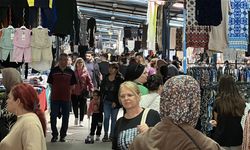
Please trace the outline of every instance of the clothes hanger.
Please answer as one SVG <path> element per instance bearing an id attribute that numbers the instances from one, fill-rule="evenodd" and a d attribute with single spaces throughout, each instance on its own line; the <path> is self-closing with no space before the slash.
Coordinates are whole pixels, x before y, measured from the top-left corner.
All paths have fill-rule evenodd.
<path id="1" fill-rule="evenodd" d="M 20 27 L 20 29 L 25 30 L 27 29 L 24 25 Z"/>
<path id="2" fill-rule="evenodd" d="M 10 29 L 14 29 L 14 28 L 11 24 L 6 28 Z"/>

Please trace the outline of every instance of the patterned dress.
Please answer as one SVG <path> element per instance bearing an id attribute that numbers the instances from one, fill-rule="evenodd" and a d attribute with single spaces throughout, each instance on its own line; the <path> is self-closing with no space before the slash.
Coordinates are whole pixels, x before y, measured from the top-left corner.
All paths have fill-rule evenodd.
<path id="1" fill-rule="evenodd" d="M 229 19 L 228 39 L 229 41 L 229 48 L 232 48 L 237 49 L 243 51 L 247 51 L 248 47 L 248 0 L 231 0 L 231 9 Z"/>

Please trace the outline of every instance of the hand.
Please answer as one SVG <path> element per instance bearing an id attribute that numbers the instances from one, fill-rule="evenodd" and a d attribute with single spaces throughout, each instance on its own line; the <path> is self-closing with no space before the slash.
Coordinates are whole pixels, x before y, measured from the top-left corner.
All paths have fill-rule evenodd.
<path id="1" fill-rule="evenodd" d="M 116 103 L 114 102 L 112 102 L 112 108 L 115 108 L 116 107 Z"/>
<path id="2" fill-rule="evenodd" d="M 217 121 L 215 120 L 210 120 L 209 123 L 214 127 L 218 126 L 217 125 Z"/>
<path id="3" fill-rule="evenodd" d="M 142 125 L 137 125 L 137 128 L 140 134 L 141 133 L 146 132 L 149 128 L 147 124 L 140 124 Z"/>

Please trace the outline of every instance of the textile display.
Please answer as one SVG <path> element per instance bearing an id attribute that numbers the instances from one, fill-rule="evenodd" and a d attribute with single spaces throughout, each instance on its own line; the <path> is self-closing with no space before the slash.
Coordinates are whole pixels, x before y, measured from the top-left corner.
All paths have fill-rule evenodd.
<path id="1" fill-rule="evenodd" d="M 203 48 L 206 50 L 208 49 L 209 33 L 209 27 L 207 26 L 198 26 L 198 23 L 195 18 L 195 9 L 196 1 L 194 0 L 187 0 L 186 9 L 187 7 L 187 18 L 186 22 L 187 22 L 186 32 L 187 38 L 186 36 L 187 42 L 187 47 L 202 48 Z"/>
<path id="2" fill-rule="evenodd" d="M 163 38 L 162 40 L 163 36 L 162 38 L 163 30 L 162 32 L 163 22 L 163 17 L 164 7 L 165 6 L 161 5 L 159 6 L 157 12 L 158 10 L 157 17 L 157 27 L 156 31 L 157 29 L 157 34 L 156 39 L 157 37 L 157 42 L 159 50 L 160 51 L 164 50 L 163 49 Z"/>
<path id="3" fill-rule="evenodd" d="M 231 8 L 229 18 L 229 29 L 228 34 L 229 48 L 233 48 L 242 51 L 247 51 L 248 45 L 248 0 L 231 0 Z"/>
<path id="4" fill-rule="evenodd" d="M 158 5 L 154 2 L 148 1 L 148 9 L 147 13 L 148 12 L 147 16 L 148 22 L 148 31 L 147 48 L 150 50 L 155 50 L 156 36 L 156 27 L 157 13 Z"/>
<path id="5" fill-rule="evenodd" d="M 177 28 L 176 31 L 176 43 L 175 50 L 178 51 L 182 51 L 183 49 L 182 45 L 183 47 L 183 41 L 182 43 L 183 39 L 183 32 L 182 28 Z"/>
<path id="6" fill-rule="evenodd" d="M 195 17 L 198 22 L 199 25 L 207 25 L 207 26 L 211 25 L 216 26 L 220 24 L 222 20 L 222 16 L 221 1 L 225 1 L 223 0 L 196 0 L 195 11 L 196 11 L 195 15 L 196 15 Z"/>
<path id="7" fill-rule="evenodd" d="M 222 0 L 221 2 L 222 16 L 222 20 L 220 24 L 221 25 L 215 26 L 211 26 L 211 31 L 209 33 L 209 42 L 208 46 L 209 50 L 219 52 L 223 52 L 226 47 L 227 49 L 228 45 L 228 39 L 227 32 L 228 27 L 229 15 L 228 16 L 230 9 L 229 11 L 230 4 L 230 0 Z"/>

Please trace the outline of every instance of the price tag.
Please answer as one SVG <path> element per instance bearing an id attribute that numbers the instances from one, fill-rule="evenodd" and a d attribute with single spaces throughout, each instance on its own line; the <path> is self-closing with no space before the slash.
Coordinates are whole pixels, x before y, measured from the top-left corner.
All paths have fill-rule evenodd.
<path id="1" fill-rule="evenodd" d="M 23 33 L 21 37 L 22 40 L 24 41 L 26 37 L 24 33 Z"/>
<path id="2" fill-rule="evenodd" d="M 11 33 L 11 37 L 10 35 L 12 41 L 14 38 L 14 33 Z"/>

